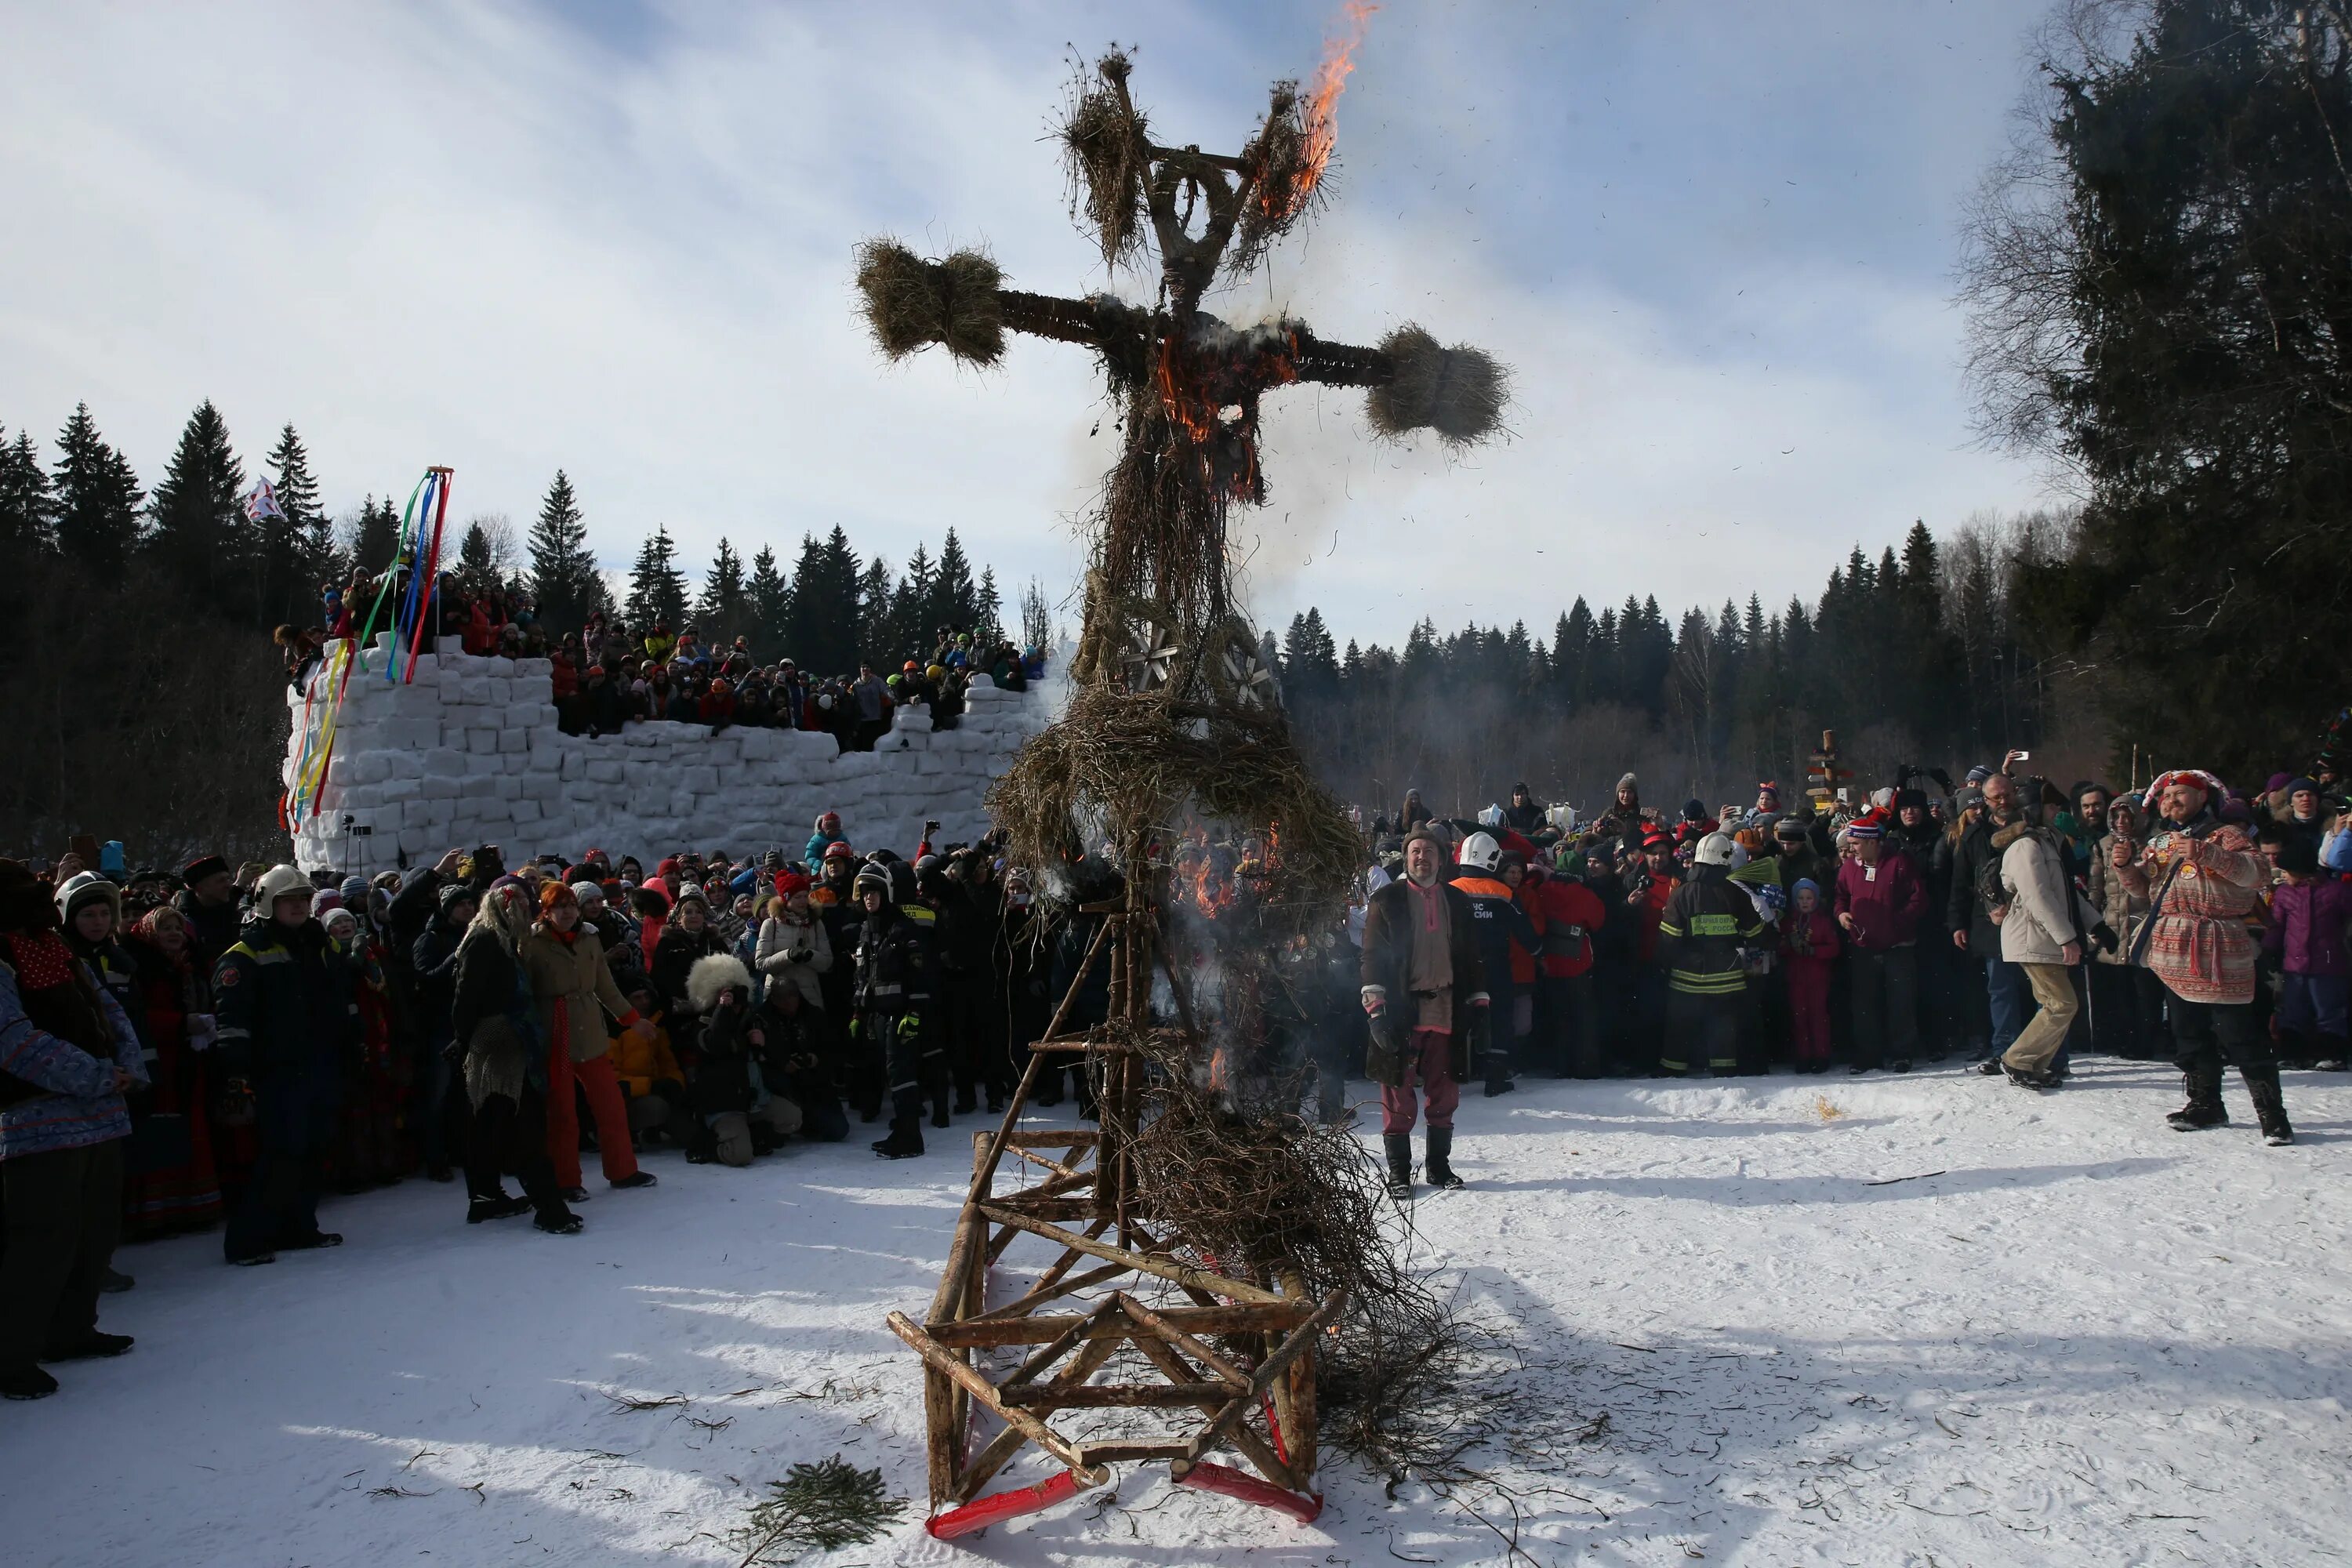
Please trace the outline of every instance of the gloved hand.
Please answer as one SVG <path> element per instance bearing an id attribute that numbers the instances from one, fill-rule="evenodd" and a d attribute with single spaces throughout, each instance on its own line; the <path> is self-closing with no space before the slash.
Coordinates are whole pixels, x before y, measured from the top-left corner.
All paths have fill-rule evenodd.
<path id="1" fill-rule="evenodd" d="M 2102 951 L 2112 953 L 2117 950 L 2120 944 L 2118 933 L 2104 921 L 2092 928 L 2090 934 L 2092 940 Z"/>
<path id="2" fill-rule="evenodd" d="M 1937 783 L 1944 793 L 1948 795 L 1953 793 L 1953 784 L 1949 773 L 1940 766 L 1927 770 L 1927 776 Z"/>
<path id="3" fill-rule="evenodd" d="M 812 962 L 814 957 L 813 949 L 803 948 L 797 948 L 788 951 L 787 955 L 788 962 L 797 964 L 804 964 Z"/>
<path id="4" fill-rule="evenodd" d="M 922 1032 L 921 1018 L 916 1014 L 905 1014 L 900 1016 L 896 1026 L 896 1037 L 901 1043 L 910 1043 L 919 1039 Z"/>
<path id="5" fill-rule="evenodd" d="M 859 1040 L 863 1036 L 862 1017 L 853 1016 L 849 1024 L 848 1033 L 851 1040 Z"/>

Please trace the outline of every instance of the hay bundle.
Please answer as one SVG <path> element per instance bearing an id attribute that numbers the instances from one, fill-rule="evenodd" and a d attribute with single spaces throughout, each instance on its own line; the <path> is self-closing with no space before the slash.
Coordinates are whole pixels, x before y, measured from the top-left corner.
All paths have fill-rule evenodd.
<path id="1" fill-rule="evenodd" d="M 1108 86 L 1089 86 L 1082 74 L 1074 84 L 1059 133 L 1063 142 L 1072 217 L 1095 230 L 1106 265 L 1115 267 L 1139 254 L 1142 245 L 1149 163 L 1147 117 L 1132 109 L 1116 88 L 1129 73 L 1126 55 L 1115 51 L 1099 60 L 1097 70 Z"/>
<path id="2" fill-rule="evenodd" d="M 1420 325 L 1409 323 L 1387 334 L 1380 346 L 1393 366 L 1391 379 L 1370 391 L 1366 405 L 1370 421 L 1377 434 L 1394 439 L 1418 429 L 1433 429 L 1449 446 L 1476 444 L 1500 427 L 1500 414 L 1508 398 L 1507 373 L 1487 353 L 1465 344 L 1445 349 Z"/>
<path id="3" fill-rule="evenodd" d="M 1062 719 L 1025 744 L 988 794 L 989 809 L 1008 836 L 1011 858 L 1041 868 L 1067 864 L 1088 844 L 1171 827 L 1184 815 L 1250 829 L 1274 829 L 1281 874 L 1265 908 L 1270 929 L 1279 933 L 1306 930 L 1331 918 L 1353 877 L 1361 840 L 1339 804 L 1312 776 L 1278 713 L 1243 710 L 1151 694 L 1135 695 L 1098 685 L 1080 688 Z"/>
<path id="4" fill-rule="evenodd" d="M 1229 276 L 1238 279 L 1254 270 L 1274 241 L 1287 233 L 1318 199 L 1328 159 L 1316 157 L 1312 137 L 1297 106 L 1296 81 L 1275 83 L 1268 120 L 1258 138 L 1243 154 L 1243 162 L 1255 170 L 1255 182 L 1239 216 L 1225 264 Z"/>
<path id="5" fill-rule="evenodd" d="M 1474 1437 L 1486 1436 L 1472 1415 L 1494 1393 L 1475 1332 L 1406 1266 L 1406 1219 L 1385 1196 L 1383 1173 L 1350 1124 L 1327 1125 L 1297 1114 L 1301 1085 L 1242 1104 L 1207 1083 L 1183 1052 L 1182 1037 L 1158 1030 L 1130 1037 L 1155 1068 L 1132 1163 L 1140 1206 L 1178 1238 L 1177 1250 L 1200 1266 L 1273 1283 L 1285 1267 L 1296 1267 L 1313 1297 L 1346 1289 L 1349 1302 L 1334 1336 L 1318 1349 L 1322 1441 L 1389 1478 L 1445 1471 Z"/>
<path id="6" fill-rule="evenodd" d="M 926 262 L 893 240 L 870 239 L 858 247 L 856 283 L 864 299 L 864 312 L 885 355 L 895 361 L 935 342 L 945 345 L 958 360 L 979 365 L 992 364 L 1003 355 L 1004 342 L 1003 308 L 997 293 L 1003 275 L 991 258 L 976 250 L 960 250 L 940 261 Z"/>

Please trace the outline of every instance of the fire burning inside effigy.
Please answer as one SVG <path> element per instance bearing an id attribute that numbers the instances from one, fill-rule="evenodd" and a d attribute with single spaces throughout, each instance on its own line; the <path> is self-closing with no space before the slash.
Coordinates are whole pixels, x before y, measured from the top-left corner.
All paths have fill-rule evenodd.
<path id="1" fill-rule="evenodd" d="M 1298 382 L 1363 387 L 1374 434 L 1475 443 L 1499 430 L 1507 377 L 1489 355 L 1404 325 L 1372 348 L 1327 342 L 1293 316 L 1238 327 L 1200 309 L 1217 277 L 1244 277 L 1317 205 L 1333 161 L 1337 110 L 1370 6 L 1355 4 L 1310 86 L 1276 82 L 1256 135 L 1233 156 L 1159 142 L 1129 94 L 1130 60 L 1114 51 L 1074 82 L 1062 123 L 1073 215 L 1108 266 L 1157 279 L 1151 303 L 1017 291 L 978 250 L 927 262 L 888 239 L 860 247 L 856 279 L 877 343 L 893 359 L 938 343 L 964 363 L 997 363 L 1009 330 L 1092 351 L 1118 409 L 1125 440 L 1095 515 L 1073 697 L 1064 716 L 1022 751 L 989 797 L 1010 849 L 1088 937 L 1086 961 L 1034 1050 L 1085 1054 L 1100 1130 L 1038 1131 L 1020 1127 L 1034 1062 L 994 1136 L 985 1140 L 944 1279 L 924 1323 L 892 1313 L 890 1326 L 926 1359 L 935 1534 L 949 1535 L 1102 1482 L 1112 1460 L 1168 1460 L 1174 1478 L 1309 1516 L 1318 1432 L 1393 1473 L 1411 1461 L 1414 1412 L 1448 1376 L 1447 1315 L 1402 1268 L 1380 1175 L 1351 1130 L 1307 1119 L 1272 1050 L 1286 955 L 1338 911 L 1360 854 L 1358 828 L 1299 756 L 1235 592 L 1227 545 L 1230 509 L 1265 501 L 1258 411 L 1265 392 Z M 1056 1243 L 1064 1252 L 1013 1304 L 991 1307 L 988 1269 L 1021 1234 Z M 1100 1411 L 1192 1408 L 1208 1419 L 1187 1437 L 1140 1442 Z M 1034 1443 L 1067 1472 L 1017 1495 L 980 1493 L 1019 1450 Z M 1154 1309 L 1123 1288 L 1079 1300 L 1079 1319 L 1038 1314 L 1122 1274 L 1180 1291 Z M 975 1357 L 999 1344 L 1039 1347 L 996 1382 Z M 1167 1384 L 1100 1384 L 1103 1371 L 1146 1363 Z M 1097 1413 L 1077 1438 L 1043 1420 L 1068 1408 Z M 1107 1003 L 1089 1019 L 1078 1002 L 1092 975 L 1107 975 Z M 999 1169 L 1046 1171 L 1035 1184 L 999 1192 Z M 1239 1449 L 1257 1479 L 1206 1460 L 1222 1445 Z M 975 1454 L 969 1446 L 982 1410 L 1003 1424 Z"/>

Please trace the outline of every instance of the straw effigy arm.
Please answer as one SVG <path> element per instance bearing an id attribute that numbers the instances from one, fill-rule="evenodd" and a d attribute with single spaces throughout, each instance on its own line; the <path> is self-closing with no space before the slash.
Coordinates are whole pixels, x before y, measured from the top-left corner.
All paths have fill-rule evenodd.
<path id="1" fill-rule="evenodd" d="M 1104 294 L 1076 300 L 1000 288 L 996 292 L 1003 326 L 1010 330 L 1099 350 L 1139 346 L 1150 337 L 1149 313 Z"/>

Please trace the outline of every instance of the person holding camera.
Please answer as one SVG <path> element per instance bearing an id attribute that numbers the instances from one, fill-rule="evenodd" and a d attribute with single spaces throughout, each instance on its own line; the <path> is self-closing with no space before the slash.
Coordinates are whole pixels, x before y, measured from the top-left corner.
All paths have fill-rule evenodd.
<path id="1" fill-rule="evenodd" d="M 2084 909 L 2069 875 L 2059 835 L 2042 825 L 2040 781 L 2028 781 L 2021 794 L 2018 817 L 1994 833 L 1990 843 L 2000 854 L 1998 878 L 2007 900 L 1991 904 L 1989 916 L 2000 930 L 2002 958 L 2021 970 L 2038 1007 L 1999 1061 L 2012 1083 L 2033 1089 L 2056 1089 L 2064 1080 L 2053 1068 L 2081 1006 L 2073 971 L 2084 961 L 2086 928 L 2100 924 L 2097 910 Z"/>

